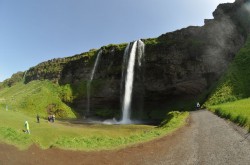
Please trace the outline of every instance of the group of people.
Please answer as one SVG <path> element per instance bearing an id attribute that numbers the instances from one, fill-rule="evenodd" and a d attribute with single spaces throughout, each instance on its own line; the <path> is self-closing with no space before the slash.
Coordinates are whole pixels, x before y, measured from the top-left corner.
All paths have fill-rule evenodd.
<path id="1" fill-rule="evenodd" d="M 26 120 L 24 125 L 26 130 L 25 129 L 25 133 L 31 134 L 30 133 L 29 125 L 28 120 L 27 122 Z M 48 122 L 50 122 L 54 123 L 55 119 L 55 115 L 53 114 L 54 115 L 49 115 L 48 118 Z M 200 109 L 200 104 L 201 103 L 197 102 L 195 107 L 197 111 L 198 110 Z M 37 123 L 41 122 L 40 121 L 40 116 L 37 114 L 36 118 L 37 116 Z"/>
<path id="2" fill-rule="evenodd" d="M 25 129 L 24 132 L 30 134 L 30 130 L 28 121 L 25 121 L 24 125 Z M 52 122 L 52 124 L 55 120 L 55 115 L 53 114 L 54 115 L 49 115 L 48 118 L 48 122 Z M 37 117 L 37 123 L 40 123 L 40 117 L 37 113 L 36 119 Z"/>
<path id="3" fill-rule="evenodd" d="M 49 115 L 48 118 L 48 122 L 50 122 L 54 123 L 55 119 L 55 115 L 53 114 L 54 115 Z"/>

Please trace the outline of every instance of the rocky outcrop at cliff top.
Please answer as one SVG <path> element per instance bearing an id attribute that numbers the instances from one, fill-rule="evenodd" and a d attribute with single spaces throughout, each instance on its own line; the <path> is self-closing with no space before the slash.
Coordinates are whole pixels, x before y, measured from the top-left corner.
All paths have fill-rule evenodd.
<path id="1" fill-rule="evenodd" d="M 214 19 L 209 20 L 205 20 L 205 25 L 201 27 L 196 27 L 192 26 L 173 32 L 164 34 L 156 38 L 142 40 L 146 43 L 145 52 L 145 65 L 143 77 L 135 77 L 135 90 L 133 95 L 134 99 L 143 92 L 144 99 L 149 100 L 165 100 L 166 103 L 169 100 L 182 100 L 190 99 L 197 100 L 199 96 L 203 95 L 205 91 L 211 87 L 226 70 L 228 65 L 238 51 L 244 44 L 248 32 L 249 24 L 249 14 L 245 7 L 249 2 L 245 0 L 236 0 L 236 3 L 220 4 L 213 13 Z M 27 72 L 26 81 L 27 82 L 37 79 L 47 79 L 55 81 L 61 84 L 74 84 L 80 82 L 88 81 L 95 57 L 98 51 L 95 50 L 65 59 L 57 59 L 42 63 L 37 66 L 32 68 Z M 92 97 L 96 103 L 110 101 L 119 103 L 120 99 L 120 87 L 122 60 L 126 43 L 119 45 L 111 45 L 102 47 L 103 53 L 93 81 L 93 86 L 99 90 L 94 90 Z M 144 81 L 138 85 L 138 80 Z"/>

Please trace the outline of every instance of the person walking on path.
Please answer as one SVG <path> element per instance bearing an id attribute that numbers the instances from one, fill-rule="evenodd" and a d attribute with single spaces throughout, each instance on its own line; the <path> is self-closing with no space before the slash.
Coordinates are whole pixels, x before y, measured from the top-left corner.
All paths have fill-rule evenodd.
<path id="1" fill-rule="evenodd" d="M 198 101 L 196 104 L 196 110 L 199 110 L 200 108 L 200 103 Z"/>
<path id="2" fill-rule="evenodd" d="M 30 134 L 29 124 L 28 121 L 25 121 L 25 126 L 24 124 L 26 131 L 26 133 Z"/>

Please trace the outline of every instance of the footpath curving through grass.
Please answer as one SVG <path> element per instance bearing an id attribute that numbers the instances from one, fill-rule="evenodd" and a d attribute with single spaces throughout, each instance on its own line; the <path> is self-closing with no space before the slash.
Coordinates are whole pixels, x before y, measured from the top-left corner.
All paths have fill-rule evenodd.
<path id="1" fill-rule="evenodd" d="M 173 112 L 169 113 L 166 120 L 158 127 L 146 125 L 107 125 L 93 124 L 89 125 L 83 124 L 73 124 L 69 122 L 63 122 L 57 121 L 54 123 L 49 123 L 45 120 L 42 119 L 40 123 L 36 123 L 36 119 L 19 112 L 0 110 L 0 140 L 1 142 L 13 145 L 21 149 L 27 149 L 30 145 L 35 144 L 44 149 L 55 147 L 70 150 L 86 150 L 84 151 L 101 150 L 114 149 L 123 147 L 137 143 L 148 141 L 160 137 L 169 133 L 184 125 L 188 116 L 188 112 Z M 26 134 L 23 132 L 25 119 L 29 121 L 30 125 L 31 134 Z"/>
<path id="2" fill-rule="evenodd" d="M 209 109 L 213 112 L 219 116 L 230 120 L 240 125 L 241 126 L 248 128 L 249 132 L 250 130 L 250 98 L 246 99 L 244 99 L 232 102 L 225 103 L 216 105 L 208 106 Z"/>

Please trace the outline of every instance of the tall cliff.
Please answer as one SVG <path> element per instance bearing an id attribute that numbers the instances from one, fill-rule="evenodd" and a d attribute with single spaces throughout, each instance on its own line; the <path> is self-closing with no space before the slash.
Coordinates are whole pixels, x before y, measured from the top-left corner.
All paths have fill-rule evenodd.
<path id="1" fill-rule="evenodd" d="M 204 20 L 204 26 L 200 27 L 191 26 L 183 29 L 161 35 L 157 38 L 146 39 L 142 39 L 145 44 L 145 57 L 144 62 L 143 75 L 137 75 L 135 78 L 132 106 L 136 109 L 140 109 L 144 105 L 144 110 L 150 112 L 151 109 L 182 108 L 190 107 L 195 101 L 203 101 L 211 88 L 227 69 L 228 65 L 233 59 L 235 55 L 244 44 L 247 36 L 250 25 L 250 15 L 248 10 L 249 0 L 236 0 L 235 3 L 220 4 L 213 13 L 214 19 Z M 80 111 L 86 108 L 86 84 L 89 79 L 92 67 L 97 54 L 99 50 L 93 50 L 71 57 L 47 61 L 29 69 L 26 74 L 25 79 L 26 83 L 38 79 L 49 79 L 61 85 L 69 85 L 73 91 L 73 99 L 70 104 Z M 127 44 L 122 44 L 118 45 L 110 45 L 102 47 L 103 52 L 100 59 L 92 85 L 91 102 L 93 108 L 103 107 L 113 109 L 120 109 L 120 85 L 124 50 Z"/>

